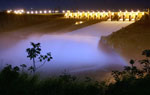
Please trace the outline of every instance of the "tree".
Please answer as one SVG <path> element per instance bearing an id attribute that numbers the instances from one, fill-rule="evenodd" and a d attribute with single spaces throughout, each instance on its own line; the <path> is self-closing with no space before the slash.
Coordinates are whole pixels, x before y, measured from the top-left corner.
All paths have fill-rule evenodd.
<path id="1" fill-rule="evenodd" d="M 139 79 L 144 77 L 148 75 L 150 75 L 150 58 L 149 60 L 150 56 L 150 50 L 144 50 L 142 53 L 142 55 L 146 56 L 146 58 L 142 60 L 139 60 L 139 63 L 142 65 L 143 69 L 139 69 L 135 66 L 134 65 L 136 61 L 134 60 L 130 60 L 130 62 L 129 62 L 131 66 L 125 66 L 123 71 L 119 72 L 121 71 L 112 71 L 112 75 L 115 80 L 117 81 L 121 81 L 125 79 L 132 79 L 130 78 L 135 79 Z"/>
<path id="2" fill-rule="evenodd" d="M 149 60 L 150 56 L 150 50 L 144 50 L 142 53 L 142 55 L 146 56 L 146 59 L 141 60 L 139 61 L 143 66 L 143 71 L 146 73 L 150 74 L 150 58 Z"/>
<path id="3" fill-rule="evenodd" d="M 46 62 L 48 62 L 52 59 L 53 59 L 50 52 L 45 55 L 41 55 L 41 44 L 39 43 L 36 44 L 32 42 L 31 43 L 32 48 L 27 48 L 26 51 L 28 53 L 27 58 L 31 58 L 29 59 L 33 61 L 33 66 L 31 66 L 28 70 L 34 71 L 32 72 L 35 73 L 37 69 L 38 69 L 43 66 Z M 42 63 L 41 65 L 37 67 L 36 64 L 37 62 L 36 63 L 36 59 L 37 57 L 39 61 L 37 61 Z"/>

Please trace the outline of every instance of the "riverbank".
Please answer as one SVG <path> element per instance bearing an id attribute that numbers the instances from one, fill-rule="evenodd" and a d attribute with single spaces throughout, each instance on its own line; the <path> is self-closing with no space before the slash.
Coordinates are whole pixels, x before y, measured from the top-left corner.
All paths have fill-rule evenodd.
<path id="1" fill-rule="evenodd" d="M 60 34 L 73 31 L 74 30 L 75 30 L 100 22 L 100 20 L 83 20 L 82 19 L 82 23 L 77 25 L 76 22 L 80 22 L 81 20 L 79 19 L 68 19 L 64 18 L 62 14 L 48 15 L 16 15 L 12 14 L 0 13 L 0 41 L 1 45 L 0 49 L 7 48 L 15 44 L 19 41 L 26 39 L 31 36 L 33 35 L 37 35 L 54 34 Z"/>
<path id="2" fill-rule="evenodd" d="M 128 60 L 132 58 L 135 59 L 140 59 L 142 58 L 141 51 L 146 50 L 144 49 L 149 49 L 150 47 L 150 18 L 149 16 L 146 16 L 141 19 L 141 20 L 134 23 L 126 27 L 124 27 L 118 31 L 111 34 L 111 35 L 103 37 L 102 38 L 100 42 L 101 43 L 109 45 L 109 46 L 118 52 L 127 59 L 128 59 Z"/>
<path id="3" fill-rule="evenodd" d="M 27 56 L 25 50 L 30 47 L 30 42 L 41 43 L 43 53 L 50 52 L 51 52 L 54 59 L 49 63 L 44 65 L 40 70 L 39 73 L 44 76 L 49 76 L 58 75 L 65 71 L 66 70 L 70 73 L 74 75 L 80 76 L 82 77 L 86 75 L 90 76 L 97 80 L 103 80 L 105 76 L 106 77 L 110 75 L 107 74 L 109 73 L 113 70 L 120 70 L 124 65 L 125 67 L 126 63 L 117 53 L 112 51 L 108 51 L 108 54 L 104 53 L 99 47 L 98 49 L 98 43 L 100 39 L 99 37 L 102 36 L 111 34 L 113 31 L 117 31 L 118 30 L 122 27 L 124 27 L 132 23 L 127 22 L 113 22 L 109 21 L 107 22 L 103 22 L 99 23 L 80 29 L 74 31 L 61 34 L 51 34 L 43 32 L 43 31 L 39 29 L 45 25 L 38 27 L 27 28 L 16 33 L 14 32 L 10 32 L 10 34 L 2 37 L 6 39 L 0 40 L 0 53 L 1 51 L 0 57 L 4 64 L 10 62 L 14 65 L 25 64 L 32 65 L 30 64 L 31 62 L 25 57 Z M 41 34 L 36 35 L 37 31 L 41 32 L 39 33 Z M 28 33 L 27 37 L 24 33 Z M 32 32 L 36 33 L 32 35 L 31 34 Z M 59 31 L 55 32 L 59 33 Z M 36 65 L 40 65 L 39 63 Z M 23 62 L 21 61 L 24 60 Z"/>

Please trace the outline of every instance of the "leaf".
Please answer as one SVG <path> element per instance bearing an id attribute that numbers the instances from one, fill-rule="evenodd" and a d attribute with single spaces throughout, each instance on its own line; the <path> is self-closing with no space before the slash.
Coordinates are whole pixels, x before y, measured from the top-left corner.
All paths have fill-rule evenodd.
<path id="1" fill-rule="evenodd" d="M 47 58 L 47 56 L 44 57 Z"/>
<path id="2" fill-rule="evenodd" d="M 20 70 L 18 66 L 17 66 L 12 69 L 15 71 L 19 71 Z"/>
<path id="3" fill-rule="evenodd" d="M 51 54 L 49 53 L 46 54 L 49 56 L 51 56 Z"/>
<path id="4" fill-rule="evenodd" d="M 145 55 L 146 57 L 150 57 L 150 50 L 144 50 L 142 53 L 142 55 Z"/>
<path id="5" fill-rule="evenodd" d="M 42 62 L 42 59 L 40 59 L 40 62 Z"/>
<path id="6" fill-rule="evenodd" d="M 130 60 L 130 64 L 134 65 L 133 64 L 136 62 L 134 60 Z"/>
<path id="7" fill-rule="evenodd" d="M 25 64 L 21 64 L 23 65 L 19 65 L 24 68 L 27 67 Z"/>

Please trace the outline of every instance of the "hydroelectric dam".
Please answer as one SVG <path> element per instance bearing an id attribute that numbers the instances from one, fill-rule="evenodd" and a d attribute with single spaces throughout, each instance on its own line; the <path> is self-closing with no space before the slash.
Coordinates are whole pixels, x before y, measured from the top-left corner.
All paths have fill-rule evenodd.
<path id="1" fill-rule="evenodd" d="M 141 10 L 133 11 L 134 10 L 130 11 L 125 10 L 127 11 L 80 11 L 64 10 L 59 11 L 61 10 L 29 10 L 19 9 L 17 10 L 7 10 L 8 15 L 9 14 L 12 13 L 18 15 L 26 14 L 29 15 L 61 15 L 67 19 L 78 19 L 85 20 L 83 19 L 96 20 L 111 21 L 137 21 L 141 19 L 144 15 L 150 15 L 150 13 L 149 9 L 145 11 L 139 11 Z"/>

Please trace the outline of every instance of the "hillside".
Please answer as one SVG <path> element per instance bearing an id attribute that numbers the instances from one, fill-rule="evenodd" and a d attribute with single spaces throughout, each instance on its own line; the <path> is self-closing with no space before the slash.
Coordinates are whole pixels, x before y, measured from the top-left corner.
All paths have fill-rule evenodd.
<path id="1" fill-rule="evenodd" d="M 144 49 L 149 49 L 150 47 L 150 18 L 147 14 L 146 16 L 141 19 L 141 20 L 134 23 L 126 27 L 124 27 L 118 31 L 106 37 L 102 37 L 101 41 L 100 42 L 100 43 L 104 43 L 110 46 L 126 58 L 129 59 L 127 58 L 132 59 L 130 58 L 138 59 L 142 57 L 141 53 L 141 51 L 146 50 Z M 141 56 L 137 56 L 140 55 L 141 55 Z"/>
<path id="2" fill-rule="evenodd" d="M 23 28 L 30 27 L 37 25 L 37 27 L 41 27 L 41 25 L 45 25 L 45 29 L 44 27 L 43 32 L 46 30 L 51 30 L 51 32 L 54 31 L 56 31 L 64 29 L 74 30 L 77 29 L 99 22 L 99 20 L 81 20 L 85 23 L 77 25 L 74 24 L 78 21 L 82 21 L 79 19 L 65 19 L 63 16 L 63 14 L 59 14 L 45 15 L 25 15 L 27 14 L 21 15 L 9 14 L 2 12 L 0 14 L 0 32 L 8 32 Z"/>

